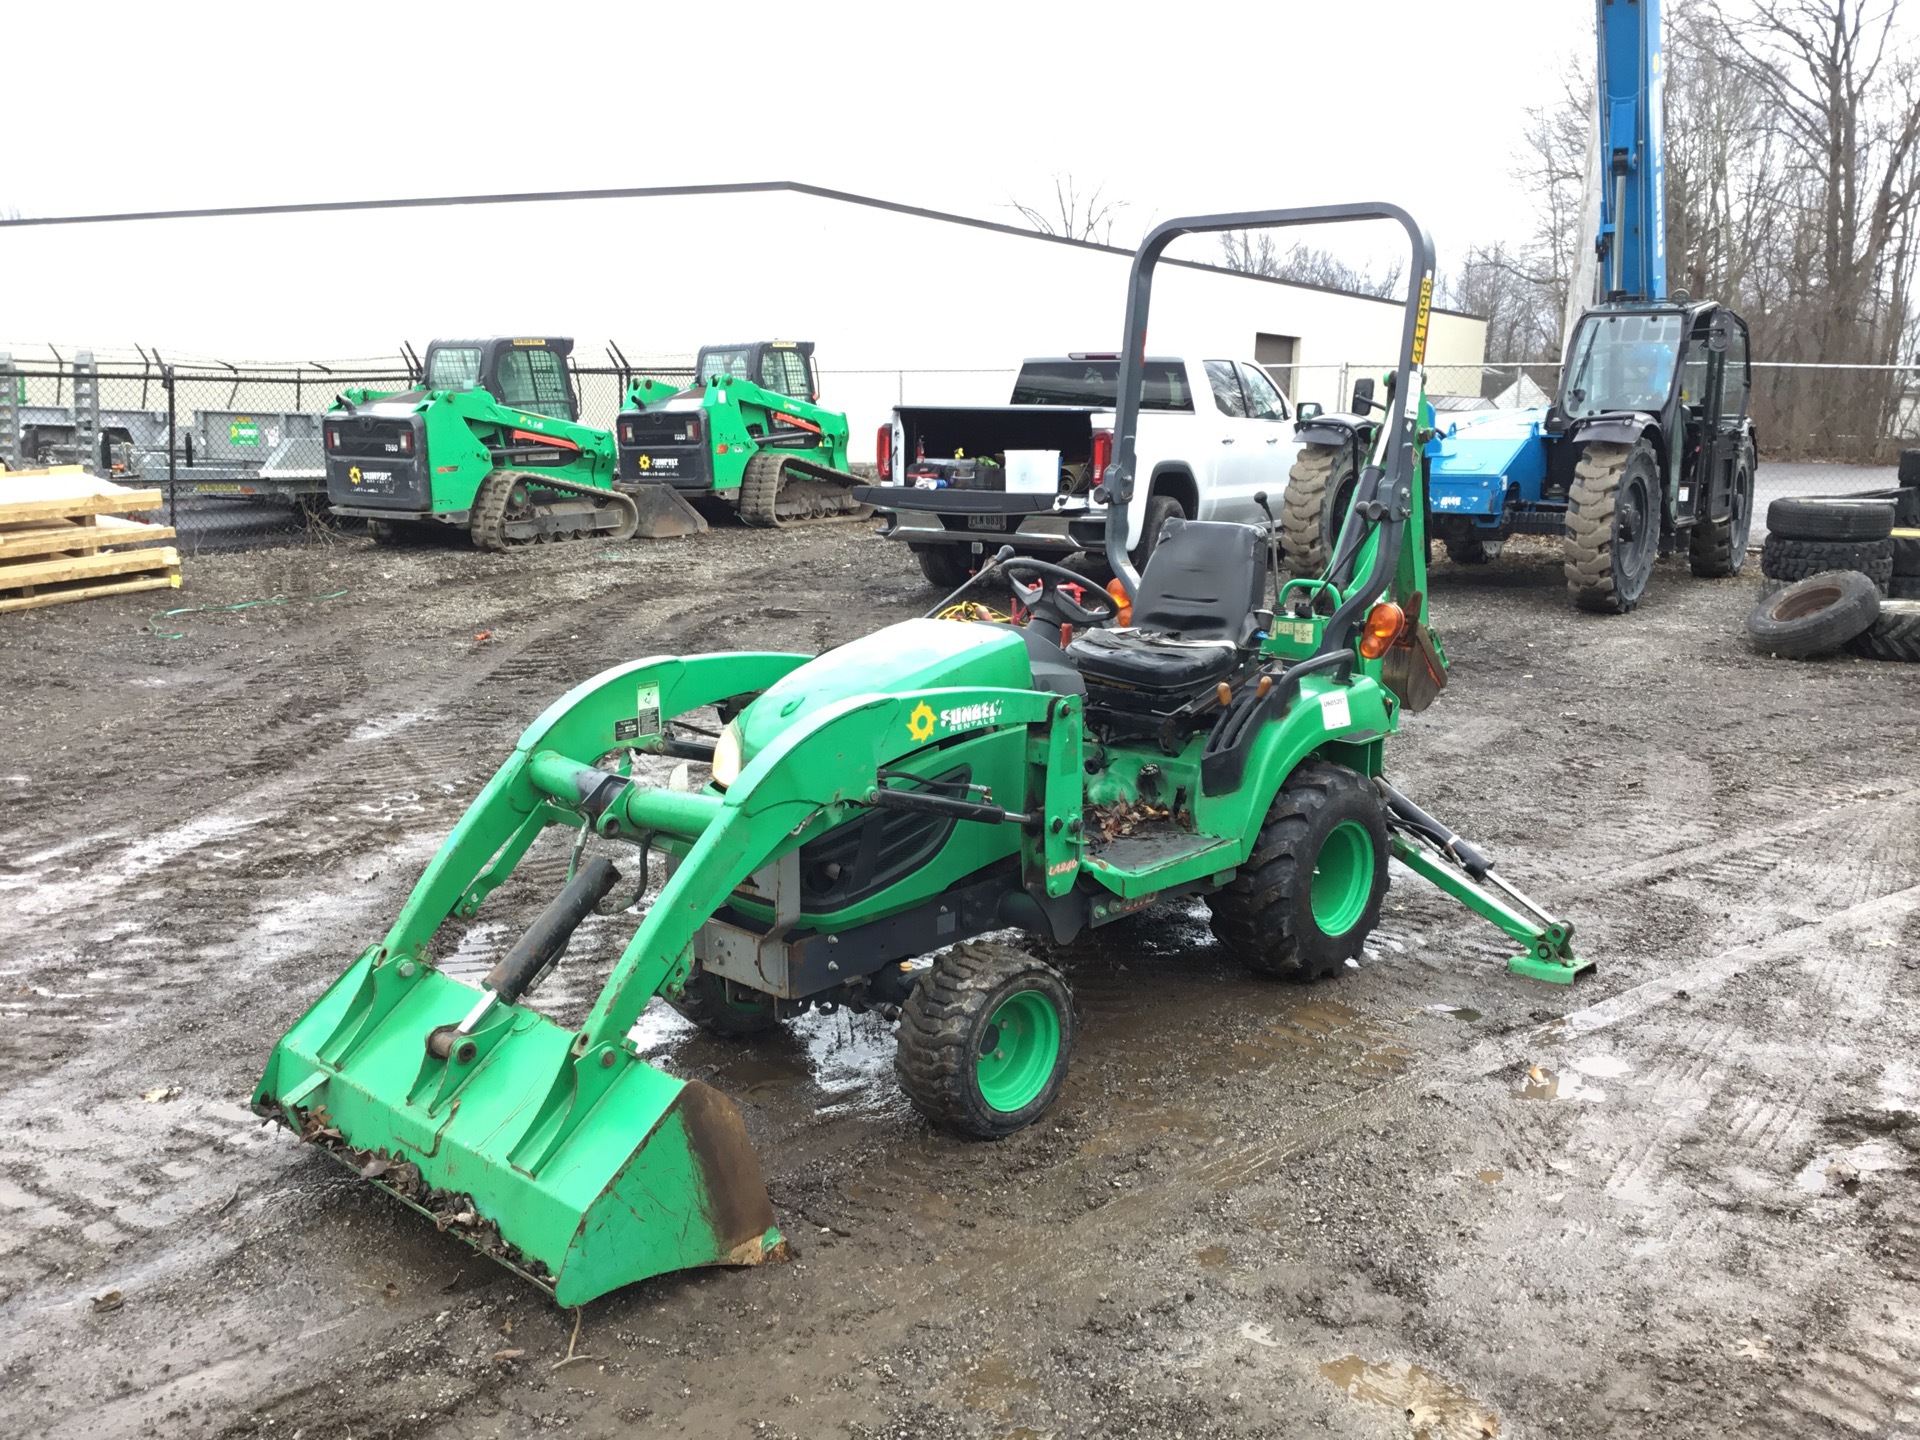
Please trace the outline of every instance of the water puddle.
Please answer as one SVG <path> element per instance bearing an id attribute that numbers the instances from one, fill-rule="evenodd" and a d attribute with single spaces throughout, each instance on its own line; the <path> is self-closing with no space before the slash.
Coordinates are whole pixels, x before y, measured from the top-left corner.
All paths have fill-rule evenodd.
<path id="1" fill-rule="evenodd" d="M 1482 1183 L 1490 1186 L 1500 1184 L 1504 1178 L 1504 1172 L 1500 1169 L 1493 1168 L 1476 1171 L 1476 1178 Z"/>
<path id="2" fill-rule="evenodd" d="M 1470 1395 L 1463 1387 L 1445 1380 L 1420 1365 L 1403 1362 L 1369 1362 L 1351 1355 L 1319 1365 L 1320 1374 L 1354 1400 L 1396 1410 L 1404 1417 L 1409 1440 L 1487 1440 L 1500 1434 L 1499 1415 Z"/>
<path id="3" fill-rule="evenodd" d="M 1033 1398 L 1039 1396 L 1041 1387 L 1038 1381 L 1015 1371 L 1005 1357 L 998 1354 L 989 1354 L 973 1364 L 966 1372 L 966 1387 L 962 1393 L 962 1403 L 969 1409 L 993 1411 L 1004 1416 L 1018 1397 Z"/>
<path id="4" fill-rule="evenodd" d="M 436 712 L 430 711 L 402 712 L 391 715 L 367 719 L 358 724 L 346 737 L 347 743 L 362 743 L 383 740 L 400 731 L 426 720 L 435 718 Z"/>
<path id="5" fill-rule="evenodd" d="M 1540 1101 L 1584 1101 L 1597 1103 L 1605 1101 L 1605 1092 L 1586 1084 L 1580 1072 L 1576 1068 L 1564 1073 L 1558 1073 L 1536 1064 L 1529 1067 L 1518 1090 L 1514 1092 L 1518 1099 Z"/>
<path id="6" fill-rule="evenodd" d="M 1899 1167 L 1901 1162 L 1886 1143 L 1872 1139 L 1845 1150 L 1824 1151 L 1814 1157 L 1796 1176 L 1795 1183 L 1798 1188 L 1809 1193 L 1819 1193 L 1830 1190 L 1847 1194 L 1857 1193 L 1865 1176 Z"/>

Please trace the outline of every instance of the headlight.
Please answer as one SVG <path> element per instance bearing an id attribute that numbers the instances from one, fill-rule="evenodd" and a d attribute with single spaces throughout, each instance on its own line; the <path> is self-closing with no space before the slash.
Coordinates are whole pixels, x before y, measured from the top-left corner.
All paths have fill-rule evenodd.
<path id="1" fill-rule="evenodd" d="M 716 745 L 711 768 L 712 782 L 724 790 L 736 781 L 742 767 L 741 738 L 737 719 L 726 724 Z"/>

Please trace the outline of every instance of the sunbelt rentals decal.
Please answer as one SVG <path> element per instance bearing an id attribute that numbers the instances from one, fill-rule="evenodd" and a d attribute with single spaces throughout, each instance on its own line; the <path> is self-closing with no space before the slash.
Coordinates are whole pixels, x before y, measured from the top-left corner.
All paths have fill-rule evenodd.
<path id="1" fill-rule="evenodd" d="M 907 725 L 911 737 L 917 742 L 924 742 L 933 738 L 937 730 L 944 730 L 950 733 L 992 725 L 998 722 L 1003 708 L 1003 701 L 980 702 L 936 711 L 926 701 L 920 701 L 909 715 Z"/>

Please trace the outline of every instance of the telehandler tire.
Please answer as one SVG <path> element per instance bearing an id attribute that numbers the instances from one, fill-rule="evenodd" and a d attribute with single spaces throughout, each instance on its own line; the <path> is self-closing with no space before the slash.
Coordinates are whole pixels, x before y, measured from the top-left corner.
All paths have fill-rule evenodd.
<path id="1" fill-rule="evenodd" d="M 972 572 L 968 563 L 970 556 L 960 546 L 943 544 L 910 546 L 925 577 L 931 585 L 945 593 L 950 593 L 964 583 Z"/>
<path id="2" fill-rule="evenodd" d="M 1753 493 L 1754 457 L 1750 448 L 1745 448 L 1735 464 L 1729 517 L 1723 521 L 1699 520 L 1691 530 L 1689 558 L 1692 574 L 1699 578 L 1723 578 L 1739 574 L 1744 565 L 1751 534 Z"/>
<path id="3" fill-rule="evenodd" d="M 940 1128 L 969 1138 L 1000 1139 L 1033 1122 L 1053 1103 L 1065 1081 L 1075 1029 L 1071 993 L 1061 973 L 1033 956 L 996 945 L 966 944 L 944 953 L 921 975 L 901 1011 L 895 1065 L 897 1081 L 915 1109 Z"/>
<path id="4" fill-rule="evenodd" d="M 1349 958 L 1358 958 L 1367 935 L 1376 927 L 1388 881 L 1386 822 L 1375 789 L 1358 773 L 1331 763 L 1308 761 L 1295 770 L 1272 803 L 1251 856 L 1230 884 L 1208 897 L 1214 935 L 1227 950 L 1259 973 L 1302 982 L 1340 974 Z"/>
<path id="5" fill-rule="evenodd" d="M 696 971 L 686 980 L 680 1000 L 668 999 L 668 1004 L 682 1016 L 709 1033 L 730 1038 L 744 1038 L 777 1028 L 781 1023 L 772 998 L 744 999 L 730 993 L 725 980 L 704 971 Z"/>
<path id="6" fill-rule="evenodd" d="M 1659 552 L 1662 522 L 1661 489 L 1657 460 L 1652 446 L 1643 440 L 1631 445 L 1589 443 L 1577 463 L 1570 492 L 1563 548 L 1563 573 L 1578 608 L 1603 613 L 1628 613 L 1643 596 Z"/>
<path id="7" fill-rule="evenodd" d="M 1350 446 L 1304 445 L 1291 469 L 1284 495 L 1281 525 L 1284 559 L 1293 576 L 1317 575 L 1326 570 L 1357 481 Z"/>

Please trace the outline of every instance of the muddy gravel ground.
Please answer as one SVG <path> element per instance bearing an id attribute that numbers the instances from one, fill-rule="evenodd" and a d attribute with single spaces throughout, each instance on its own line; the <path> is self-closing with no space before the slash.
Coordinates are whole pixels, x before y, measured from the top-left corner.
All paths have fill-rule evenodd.
<path id="1" fill-rule="evenodd" d="M 1758 578 L 1698 583 L 1668 560 L 1635 615 L 1601 620 L 1570 611 L 1551 554 L 1535 546 L 1477 571 L 1436 566 L 1432 587 L 1454 683 L 1389 749 L 1401 788 L 1495 850 L 1518 885 L 1575 920 L 1598 974 L 1569 991 L 1508 975 L 1503 937 L 1401 871 L 1363 964 L 1310 989 L 1252 979 L 1218 951 L 1195 904 L 1146 913 L 1064 953 L 1083 1028 L 1065 1097 L 1038 1125 L 998 1145 L 932 1133 L 892 1086 L 890 1034 L 878 1018 L 810 1016 L 756 1045 L 717 1042 L 654 1006 L 640 1036 L 656 1064 L 716 1084 L 741 1105 L 795 1253 L 790 1263 L 662 1277 L 568 1313 L 246 1108 L 270 1044 L 391 919 L 424 861 L 530 718 L 580 678 L 639 654 L 736 647 L 821 649 L 920 610 L 933 598 L 905 557 L 857 525 L 503 556 L 353 543 L 194 560 L 184 590 L 6 616 L 0 636 L 0 1430 L 11 1435 L 525 1436 L 550 1431 L 685 1437 L 1919 1435 L 1920 1109 L 1920 821 L 1915 672 L 1861 661 L 1791 664 L 1750 654 L 1740 633 Z M 475 978 L 563 871 L 564 850 L 539 850 L 445 962 Z M 540 1003 L 563 1017 L 582 1013 L 632 917 L 592 921 Z"/>

